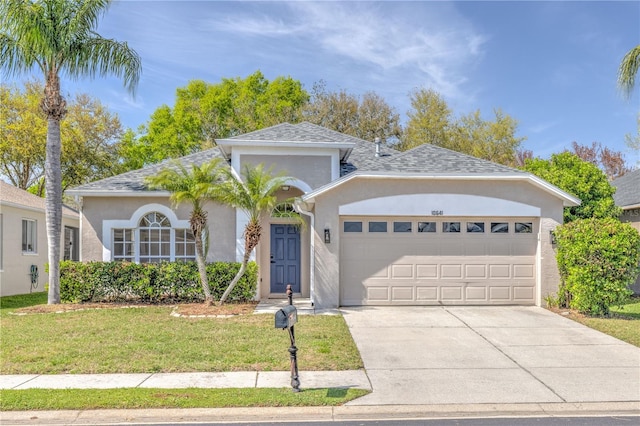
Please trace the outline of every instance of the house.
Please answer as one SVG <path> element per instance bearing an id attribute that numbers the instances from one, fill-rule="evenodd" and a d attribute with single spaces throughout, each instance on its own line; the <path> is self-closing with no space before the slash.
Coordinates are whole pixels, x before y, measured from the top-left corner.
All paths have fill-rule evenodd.
<path id="1" fill-rule="evenodd" d="M 258 299 L 282 297 L 288 283 L 300 297 L 309 298 L 317 308 L 362 305 L 542 305 L 545 296 L 557 290 L 559 279 L 550 233 L 563 220 L 563 207 L 579 205 L 579 200 L 545 181 L 525 172 L 426 144 L 404 153 L 308 123 L 284 124 L 217 141 L 217 147 L 179 159 L 185 165 L 221 158 L 238 173 L 246 165 L 263 164 L 290 177 L 278 194 L 282 200 L 298 196 L 295 207 L 308 226 L 296 227 L 290 218 L 275 214 L 263 218 L 263 236 L 254 256 L 259 266 Z M 189 209 L 186 205 L 172 211 L 166 192 L 147 190 L 143 179 L 169 165 L 163 163 L 87 184 L 68 191 L 81 203 L 81 260 L 126 260 L 144 262 L 193 258 L 194 252 L 188 222 Z M 241 260 L 243 250 L 244 213 L 212 203 L 208 207 L 210 247 L 207 260 Z"/>
<path id="2" fill-rule="evenodd" d="M 48 262 L 48 247 L 45 217 L 45 200 L 28 192 L 1 181 L 0 182 L 0 296 L 23 294 L 38 291 L 43 291 L 48 279 L 45 267 Z M 61 252 L 64 259 L 79 260 L 79 212 L 64 206 L 63 211 L 63 233 Z"/>
<path id="3" fill-rule="evenodd" d="M 640 232 L 640 169 L 627 173 L 611 182 L 616 189 L 614 196 L 614 200 L 617 206 L 623 209 L 620 217 L 620 221 L 629 223 Z M 632 287 L 635 294 L 640 294 L 640 276 Z"/>

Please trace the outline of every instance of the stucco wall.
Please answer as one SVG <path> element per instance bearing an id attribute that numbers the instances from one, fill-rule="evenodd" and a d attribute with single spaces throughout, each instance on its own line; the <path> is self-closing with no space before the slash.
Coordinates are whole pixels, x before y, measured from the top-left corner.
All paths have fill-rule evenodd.
<path id="1" fill-rule="evenodd" d="M 273 166 L 273 173 L 285 172 L 287 176 L 295 177 L 306 183 L 313 189 L 328 183 L 331 181 L 331 156 L 325 156 L 285 155 L 241 155 L 241 164 L 244 169 L 244 164 L 257 165 L 262 163 L 267 168 Z"/>
<path id="2" fill-rule="evenodd" d="M 636 208 L 634 209 L 630 209 L 624 210 L 619 219 L 623 222 L 628 223 L 640 232 L 640 208 Z M 631 288 L 635 294 L 640 295 L 640 275 L 635 283 Z"/>
<path id="3" fill-rule="evenodd" d="M 2 217 L 2 242 L 2 264 L 0 270 L 0 296 L 4 296 L 45 291 L 45 286 L 48 281 L 48 277 L 45 267 L 48 262 L 48 249 L 45 212 L 8 206 L 2 206 L 0 213 Z M 37 234 L 36 253 L 22 253 L 22 223 L 23 219 L 36 220 Z M 64 226 L 79 228 L 79 220 L 64 215 L 62 220 L 61 243 L 61 261 L 63 256 L 64 232 Z M 35 265 L 38 270 L 38 279 L 32 286 L 30 273 L 31 265 Z"/>
<path id="4" fill-rule="evenodd" d="M 166 197 L 84 197 L 82 204 L 81 239 L 81 261 L 88 261 L 103 260 L 103 226 L 105 220 L 129 220 L 138 209 L 148 206 L 148 212 L 154 211 L 151 204 L 158 204 L 171 208 L 171 204 Z M 235 211 L 219 204 L 209 203 L 204 207 L 208 214 L 208 221 L 210 236 L 210 250 L 206 261 L 235 261 Z M 174 212 L 179 220 L 189 220 L 190 208 L 187 204 L 178 207 Z"/>
<path id="5" fill-rule="evenodd" d="M 542 305 L 545 294 L 552 293 L 557 289 L 558 281 L 556 261 L 548 236 L 551 229 L 561 222 L 563 209 L 561 200 L 527 182 L 464 180 L 447 181 L 443 180 L 397 179 L 388 177 L 383 179 L 353 179 L 326 193 L 320 195 L 316 198 L 315 209 L 316 222 L 314 232 L 316 236 L 315 253 L 315 295 L 317 305 L 325 308 L 339 306 L 339 269 L 340 247 L 339 206 L 372 198 L 410 194 L 470 194 L 534 206 L 540 209 L 541 224 L 539 257 L 540 261 L 540 285 L 537 304 Z M 331 230 L 331 244 L 325 244 L 320 237 L 326 227 Z M 439 210 L 439 206 L 424 206 L 425 216 L 429 216 L 432 210 Z M 504 216 L 511 216 L 508 212 L 504 212 Z M 448 215 L 446 209 L 442 215 Z M 469 206 L 471 213 L 474 206 Z"/>

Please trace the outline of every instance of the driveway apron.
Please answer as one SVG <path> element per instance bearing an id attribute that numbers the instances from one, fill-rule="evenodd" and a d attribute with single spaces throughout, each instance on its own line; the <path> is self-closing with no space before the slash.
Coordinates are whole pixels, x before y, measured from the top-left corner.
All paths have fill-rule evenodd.
<path id="1" fill-rule="evenodd" d="M 640 349 L 539 307 L 397 307 L 342 308 L 342 312 L 361 355 L 373 390 L 371 394 L 350 403 L 354 405 L 513 403 L 538 403 L 638 401 L 640 409 Z"/>

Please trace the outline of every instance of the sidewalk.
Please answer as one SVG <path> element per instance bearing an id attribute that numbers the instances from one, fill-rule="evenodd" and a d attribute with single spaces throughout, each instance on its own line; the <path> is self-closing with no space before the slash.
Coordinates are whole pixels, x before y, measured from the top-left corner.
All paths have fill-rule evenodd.
<path id="1" fill-rule="evenodd" d="M 154 373 L 132 374 L 67 374 L 45 375 L 0 375 L 0 389 L 13 389 L 18 390 L 34 388 L 59 389 L 71 388 L 84 389 L 135 388 L 133 387 L 174 389 L 191 388 L 283 388 L 290 387 L 290 371 L 254 371 L 253 372 L 187 373 Z M 348 371 L 300 371 L 299 376 L 302 389 L 319 388 L 358 388 L 371 390 L 371 385 L 364 370 L 350 370 Z"/>

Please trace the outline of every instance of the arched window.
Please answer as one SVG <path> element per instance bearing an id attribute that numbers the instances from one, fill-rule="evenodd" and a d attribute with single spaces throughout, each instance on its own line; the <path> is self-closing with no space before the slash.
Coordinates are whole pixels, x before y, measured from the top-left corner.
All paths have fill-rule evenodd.
<path id="1" fill-rule="evenodd" d="M 157 263 L 164 260 L 171 260 L 171 225 L 168 219 L 160 213 L 156 212 L 151 212 L 141 218 L 139 222 L 139 261 L 142 263 Z"/>
<path id="2" fill-rule="evenodd" d="M 157 263 L 163 261 L 183 260 L 181 261 L 195 260 L 195 240 L 190 230 L 181 228 L 173 228 L 170 220 L 166 215 L 157 211 L 153 211 L 143 215 L 138 222 L 136 228 L 113 228 L 112 260 L 128 261 L 144 263 Z"/>

